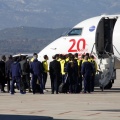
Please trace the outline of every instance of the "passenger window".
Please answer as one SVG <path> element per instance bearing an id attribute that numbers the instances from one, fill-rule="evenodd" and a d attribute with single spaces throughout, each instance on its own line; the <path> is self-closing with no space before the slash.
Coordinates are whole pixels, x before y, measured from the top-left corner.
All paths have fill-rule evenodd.
<path id="1" fill-rule="evenodd" d="M 82 33 L 82 28 L 75 28 L 71 30 L 68 34 L 68 36 L 81 35 Z"/>

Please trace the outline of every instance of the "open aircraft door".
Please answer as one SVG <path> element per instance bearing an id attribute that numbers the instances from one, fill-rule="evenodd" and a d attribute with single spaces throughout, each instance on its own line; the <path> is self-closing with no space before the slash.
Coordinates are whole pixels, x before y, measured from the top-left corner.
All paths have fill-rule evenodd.
<path id="1" fill-rule="evenodd" d="M 102 17 L 97 27 L 95 39 L 95 44 L 96 52 L 98 56 L 98 65 L 101 72 L 102 73 L 99 80 L 100 86 L 101 87 L 104 89 L 108 84 L 110 84 L 109 88 L 113 87 L 112 86 L 112 84 L 111 80 L 115 79 L 115 75 L 112 75 L 116 72 L 113 70 L 115 70 L 114 66 L 115 62 L 115 60 L 113 48 L 113 35 L 114 29 L 117 19 L 118 18 L 112 17 Z"/>
<path id="2" fill-rule="evenodd" d="M 113 34 L 115 23 L 116 25 L 117 18 L 103 17 L 102 18 L 99 23 L 96 31 L 96 41 L 95 39 L 96 45 L 96 51 L 98 55 L 99 58 L 108 58 L 108 54 L 111 55 L 109 54 L 114 54 L 113 47 Z"/>

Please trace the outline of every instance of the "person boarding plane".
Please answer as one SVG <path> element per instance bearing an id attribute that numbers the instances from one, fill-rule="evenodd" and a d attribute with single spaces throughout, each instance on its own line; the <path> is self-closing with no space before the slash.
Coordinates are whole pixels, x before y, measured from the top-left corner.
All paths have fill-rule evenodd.
<path id="1" fill-rule="evenodd" d="M 90 53 L 94 55 L 99 68 L 99 72 L 96 74 L 95 79 L 96 84 L 98 84 L 102 90 L 107 86 L 109 88 L 113 87 L 112 86 L 113 80 L 116 79 L 116 69 L 119 69 L 120 67 L 120 46 L 119 48 L 120 42 L 120 33 L 119 35 L 120 27 L 120 15 L 103 15 L 91 18 L 90 18 L 81 22 L 72 28 L 66 35 L 62 36 L 51 43 L 47 46 L 41 51 L 39 52 L 38 57 L 39 60 L 42 60 L 43 55 L 46 54 L 48 55 L 50 61 L 51 59 L 52 61 L 52 56 L 56 54 L 78 53 L 80 57 L 82 54 L 89 53 Z"/>

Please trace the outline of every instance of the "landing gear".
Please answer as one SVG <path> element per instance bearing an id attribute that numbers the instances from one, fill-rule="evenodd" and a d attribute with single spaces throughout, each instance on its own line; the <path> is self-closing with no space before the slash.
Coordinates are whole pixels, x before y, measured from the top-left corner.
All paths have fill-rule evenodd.
<path id="1" fill-rule="evenodd" d="M 105 87 L 101 87 L 99 88 L 103 91 L 105 89 L 111 89 L 112 87 L 113 80 L 111 80 Z"/>
<path id="2" fill-rule="evenodd" d="M 103 88 L 106 89 L 111 89 L 112 87 L 112 82 L 111 81 Z"/>

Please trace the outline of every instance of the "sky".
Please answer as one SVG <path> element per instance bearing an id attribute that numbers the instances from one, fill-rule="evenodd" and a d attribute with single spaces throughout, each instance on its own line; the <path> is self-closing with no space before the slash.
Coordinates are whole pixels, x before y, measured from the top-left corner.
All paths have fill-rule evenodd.
<path id="1" fill-rule="evenodd" d="M 1 17 L 0 24 L 0 29 L 3 29 L 11 27 L 28 26 L 33 27 L 52 28 L 56 28 L 71 27 L 75 25 L 83 20 L 91 17 L 98 16 L 104 14 L 120 14 L 120 0 L 0 0 L 0 19 Z"/>

